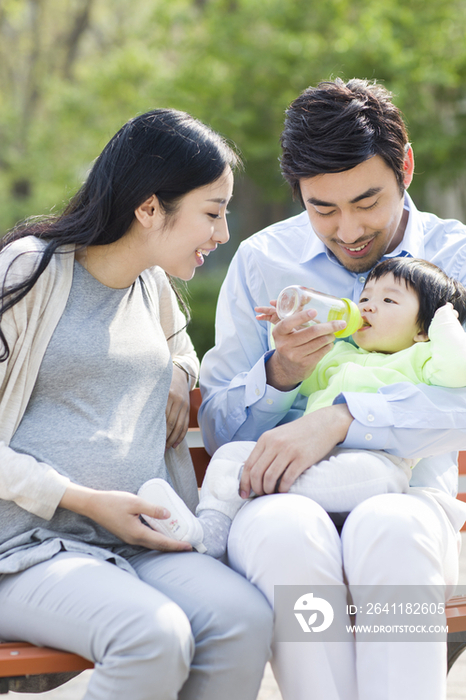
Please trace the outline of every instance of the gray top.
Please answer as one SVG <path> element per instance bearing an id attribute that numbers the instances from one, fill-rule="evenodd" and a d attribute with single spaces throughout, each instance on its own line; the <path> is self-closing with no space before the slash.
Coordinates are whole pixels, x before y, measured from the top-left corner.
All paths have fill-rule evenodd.
<path id="1" fill-rule="evenodd" d="M 172 363 L 166 340 L 141 278 L 130 287 L 122 290 L 104 287 L 75 261 L 71 291 L 63 314 L 54 332 L 43 359 L 37 380 L 26 411 L 10 445 L 14 450 L 28 454 L 50 465 L 76 483 L 97 489 L 123 490 L 135 493 L 143 482 L 155 476 L 169 480 L 164 460 L 166 433 L 165 410 L 172 373 Z M 108 559 L 129 570 L 131 566 L 122 558 L 135 553 L 140 549 L 125 544 L 114 535 L 84 516 L 59 508 L 51 520 L 46 521 L 24 510 L 11 501 L 0 500 L 0 573 L 12 573 L 47 559 L 60 550 L 87 552 Z"/>

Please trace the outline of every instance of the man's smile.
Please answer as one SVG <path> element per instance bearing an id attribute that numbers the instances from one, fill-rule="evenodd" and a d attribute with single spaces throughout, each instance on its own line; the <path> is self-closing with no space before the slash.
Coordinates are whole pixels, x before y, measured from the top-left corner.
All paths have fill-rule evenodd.
<path id="1" fill-rule="evenodd" d="M 341 242 L 336 241 L 341 249 L 347 254 L 351 257 L 362 257 L 368 253 L 369 253 L 373 243 L 375 240 L 375 236 L 368 241 L 364 242 L 358 246 L 350 246 Z"/>

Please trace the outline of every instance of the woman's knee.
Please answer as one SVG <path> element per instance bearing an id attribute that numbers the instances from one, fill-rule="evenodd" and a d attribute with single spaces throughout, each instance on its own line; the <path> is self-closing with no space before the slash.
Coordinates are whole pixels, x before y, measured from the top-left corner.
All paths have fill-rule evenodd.
<path id="1" fill-rule="evenodd" d="M 254 585 L 244 579 L 247 589 L 242 590 L 233 613 L 236 617 L 237 630 L 234 636 L 235 642 L 233 654 L 237 657 L 237 664 L 246 669 L 250 667 L 254 669 L 261 664 L 265 665 L 266 661 L 270 658 L 274 619 L 272 609 L 265 597 Z"/>
<path id="2" fill-rule="evenodd" d="M 101 634 L 97 631 L 95 647 L 98 660 L 130 657 L 139 659 L 148 663 L 155 663 L 167 673 L 188 674 L 194 651 L 194 640 L 189 620 L 180 607 L 168 599 L 161 604 L 149 605 L 143 601 L 134 601 L 124 610 L 117 611 L 113 625 L 109 622 L 106 633 Z"/>
<path id="3" fill-rule="evenodd" d="M 249 582 L 242 576 L 223 564 L 208 557 L 202 557 L 201 563 L 204 576 L 202 590 L 194 589 L 192 599 L 191 623 L 197 644 L 202 638 L 223 639 L 247 639 L 251 637 L 269 642 L 273 624 L 273 616 L 271 608 L 261 593 Z"/>
<path id="4" fill-rule="evenodd" d="M 262 593 L 252 584 L 239 574 L 235 572 L 230 572 L 234 574 L 236 579 L 235 584 L 236 595 L 225 604 L 225 614 L 227 614 L 234 620 L 237 627 L 237 633 L 249 644 L 253 638 L 260 640 L 263 644 L 268 645 L 271 639 L 273 628 L 273 612 L 271 607 Z"/>
<path id="5" fill-rule="evenodd" d="M 92 698 L 103 697 L 119 697 L 150 698 L 155 692 L 158 698 L 170 700 L 178 696 L 190 673 L 192 660 L 194 655 L 194 641 L 187 618 L 177 605 L 170 601 L 163 602 L 155 607 L 148 606 L 142 601 L 136 601 L 121 608 L 113 619 L 108 618 L 108 631 L 94 640 L 96 669 L 92 676 L 86 697 Z"/>
<path id="6" fill-rule="evenodd" d="M 202 606 L 202 611 L 197 618 L 195 631 L 196 651 L 208 650 L 213 646 L 219 653 L 227 653 L 231 659 L 235 659 L 238 666 L 256 668 L 258 663 L 265 663 L 269 657 L 273 628 L 273 610 L 261 592 L 241 575 L 225 567 L 225 575 L 217 591 L 206 596 Z"/>

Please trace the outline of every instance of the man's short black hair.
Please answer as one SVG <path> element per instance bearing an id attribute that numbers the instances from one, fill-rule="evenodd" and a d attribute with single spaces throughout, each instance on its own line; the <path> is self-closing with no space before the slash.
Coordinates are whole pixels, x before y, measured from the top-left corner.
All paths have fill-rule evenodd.
<path id="1" fill-rule="evenodd" d="M 392 102 L 392 94 L 384 87 L 374 81 L 353 79 L 345 83 L 338 78 L 334 81 L 325 81 L 307 89 L 287 108 L 285 123 L 281 138 L 282 151 L 281 164 L 282 174 L 292 188 L 294 198 L 302 199 L 298 180 L 313 177 L 320 174 L 341 172 L 351 169 L 375 155 L 380 156 L 394 173 L 402 195 L 404 191 L 404 165 L 408 142 L 407 130 L 400 111 Z"/>

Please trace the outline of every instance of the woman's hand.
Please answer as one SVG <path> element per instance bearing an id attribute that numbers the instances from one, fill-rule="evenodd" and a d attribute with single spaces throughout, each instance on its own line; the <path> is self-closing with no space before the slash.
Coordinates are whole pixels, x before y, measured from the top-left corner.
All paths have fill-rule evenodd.
<path id="1" fill-rule="evenodd" d="M 187 432 L 189 424 L 189 376 L 181 369 L 174 364 L 171 386 L 170 387 L 166 409 L 167 435 L 166 444 L 166 448 L 176 447 L 181 443 Z"/>
<path id="2" fill-rule="evenodd" d="M 280 479 L 278 492 L 287 492 L 299 475 L 314 464 L 325 458 L 336 445 L 343 442 L 353 419 L 346 404 L 338 404 L 318 410 L 289 423 L 277 427 L 264 433 L 259 439 L 244 465 L 240 487 L 241 497 L 248 498 L 251 489 L 258 495 L 270 494 L 275 492 L 278 480 Z"/>
<path id="3" fill-rule="evenodd" d="M 145 515 L 160 519 L 167 519 L 170 514 L 165 508 L 153 505 L 133 494 L 127 492 L 113 491 L 99 491 L 75 484 L 70 483 L 59 505 L 76 513 L 87 516 L 126 543 L 162 551 L 192 551 L 190 543 L 176 541 L 157 532 L 141 522 L 140 516 Z"/>

